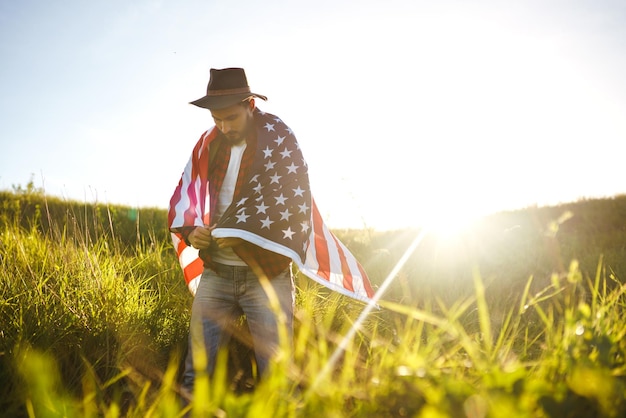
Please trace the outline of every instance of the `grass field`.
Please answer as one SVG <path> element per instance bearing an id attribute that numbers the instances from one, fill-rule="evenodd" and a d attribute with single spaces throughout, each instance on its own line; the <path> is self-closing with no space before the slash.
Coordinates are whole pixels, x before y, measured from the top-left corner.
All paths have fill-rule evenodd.
<path id="1" fill-rule="evenodd" d="M 31 189 L 0 193 L 0 416 L 65 417 L 176 417 L 186 413 L 200 417 L 626 417 L 626 326 L 625 245 L 626 198 L 579 202 L 552 208 L 537 208 L 494 215 L 453 237 L 428 236 L 396 276 L 387 294 L 349 342 L 342 341 L 365 305 L 329 292 L 303 277 L 298 277 L 296 324 L 293 346 L 285 345 L 268 378 L 250 390 L 250 348 L 234 343 L 222 357 L 215 377 L 199 379 L 192 410 L 181 410 L 177 392 L 180 361 L 185 349 L 191 299 L 184 283 L 166 232 L 164 211 L 63 202 Z M 364 264 L 375 286 L 380 286 L 418 231 L 352 231 L 335 231 Z M 335 363 L 330 360 L 341 343 L 347 344 Z M 243 336 L 246 331 L 244 322 L 238 326 Z"/>

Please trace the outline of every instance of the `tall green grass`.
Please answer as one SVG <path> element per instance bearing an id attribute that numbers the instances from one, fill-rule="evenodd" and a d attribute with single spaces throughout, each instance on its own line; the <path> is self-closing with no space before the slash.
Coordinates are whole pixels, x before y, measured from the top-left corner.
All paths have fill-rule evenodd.
<path id="1" fill-rule="evenodd" d="M 134 401 L 136 388 L 144 386 L 147 381 L 158 381 L 173 353 L 184 348 L 189 301 L 185 287 L 178 276 L 179 269 L 166 242 L 152 242 L 144 245 L 138 244 L 131 249 L 107 235 L 91 235 L 83 228 L 75 228 L 70 236 L 66 224 L 60 223 L 43 232 L 35 225 L 25 228 L 15 222 L 6 224 L 0 232 L 0 358 L 1 366 L 0 405 L 8 407 L 9 415 L 22 413 L 24 406 L 15 401 L 28 397 L 30 373 L 23 372 L 28 365 L 19 361 L 34 354 L 37 362 L 53 358 L 55 365 L 50 365 L 71 396 L 82 396 L 86 378 L 91 379 L 90 387 L 97 388 L 100 398 L 114 399 L 122 405 Z M 67 213 L 69 219 L 75 213 Z"/>
<path id="2" fill-rule="evenodd" d="M 8 220 L 0 231 L 0 410 L 5 416 L 148 417 L 202 416 L 299 417 L 620 417 L 626 415 L 626 288 L 598 253 L 595 271 L 589 276 L 574 259 L 564 270 L 545 275 L 543 269 L 515 283 L 500 280 L 503 275 L 489 273 L 467 253 L 457 253 L 475 267 L 461 273 L 456 288 L 448 287 L 455 274 L 417 290 L 411 283 L 425 279 L 406 270 L 396 280 L 408 282 L 405 294 L 391 293 L 369 317 L 328 374 L 320 374 L 362 310 L 364 305 L 329 292 L 307 279 L 298 277 L 296 327 L 292 345 L 286 344 L 268 376 L 251 390 L 241 390 L 226 352 L 222 353 L 215 377 L 199 376 L 194 401 L 184 409 L 178 390 L 180 361 L 184 353 L 191 298 L 184 285 L 172 250 L 167 241 L 144 237 L 127 246 L 106 216 L 104 224 L 92 230 L 77 227 L 70 234 L 64 222 L 51 222 L 48 230 Z M 71 212 L 63 220 L 77 216 Z"/>

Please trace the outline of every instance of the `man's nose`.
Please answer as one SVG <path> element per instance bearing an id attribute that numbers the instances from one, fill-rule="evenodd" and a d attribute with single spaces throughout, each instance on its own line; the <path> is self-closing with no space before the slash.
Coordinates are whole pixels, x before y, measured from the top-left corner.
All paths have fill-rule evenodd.
<path id="1" fill-rule="evenodd" d="M 220 131 L 225 134 L 228 133 L 231 129 L 230 124 L 226 122 L 221 122 L 221 124 Z"/>

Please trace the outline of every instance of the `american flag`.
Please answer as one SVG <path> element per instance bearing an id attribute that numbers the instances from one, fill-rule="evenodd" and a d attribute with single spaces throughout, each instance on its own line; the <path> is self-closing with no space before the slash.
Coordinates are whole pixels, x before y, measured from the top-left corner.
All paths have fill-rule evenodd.
<path id="1" fill-rule="evenodd" d="M 351 253 L 326 226 L 312 197 L 309 185 L 307 165 L 293 132 L 280 118 L 257 109 L 254 114 L 257 127 L 257 148 L 252 168 L 253 175 L 245 184 L 238 197 L 221 217 L 213 231 L 213 237 L 238 237 L 263 248 L 286 256 L 292 259 L 303 274 L 333 290 L 367 303 L 374 293 L 364 269 Z M 217 134 L 217 128 L 206 132 L 196 146 L 170 204 L 170 229 L 175 230 L 183 226 L 192 225 L 200 226 L 209 219 L 207 199 L 206 169 L 202 170 L 198 165 L 207 163 L 208 145 Z M 202 273 L 202 264 L 195 249 L 186 245 L 177 232 L 171 234 L 188 285 L 193 294 Z"/>

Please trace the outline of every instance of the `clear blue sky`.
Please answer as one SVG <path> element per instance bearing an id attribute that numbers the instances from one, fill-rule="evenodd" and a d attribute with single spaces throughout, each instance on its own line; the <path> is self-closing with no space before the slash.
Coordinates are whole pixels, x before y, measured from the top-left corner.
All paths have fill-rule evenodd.
<path id="1" fill-rule="evenodd" d="M 626 193 L 622 146 L 626 140 L 626 5 L 621 1 L 418 1 L 414 0 L 293 2 L 284 0 L 252 1 L 77 1 L 51 2 L 25 0 L 0 2 L 0 190 L 26 184 L 31 178 L 49 194 L 73 199 L 165 208 L 195 141 L 211 122 L 208 112 L 187 103 L 203 95 L 210 67 L 244 66 L 253 91 L 270 96 L 260 108 L 278 115 L 295 131 L 309 164 L 314 194 L 330 227 L 398 227 L 510 209 Z"/>

